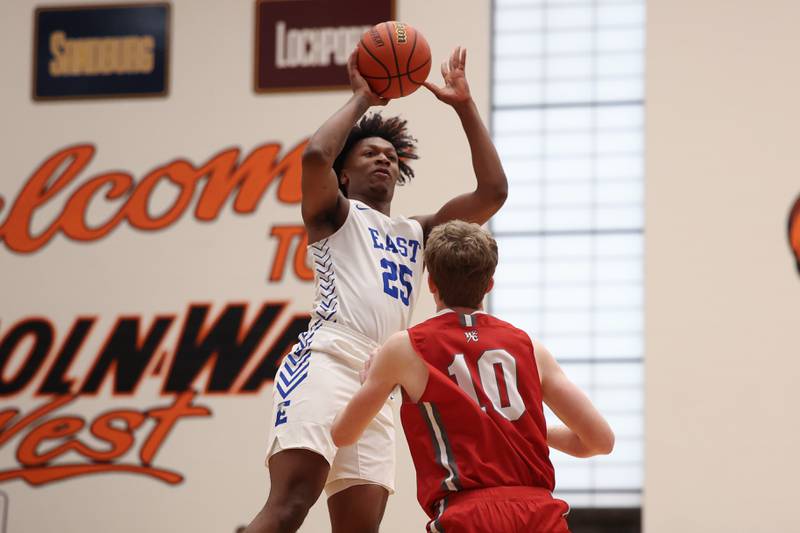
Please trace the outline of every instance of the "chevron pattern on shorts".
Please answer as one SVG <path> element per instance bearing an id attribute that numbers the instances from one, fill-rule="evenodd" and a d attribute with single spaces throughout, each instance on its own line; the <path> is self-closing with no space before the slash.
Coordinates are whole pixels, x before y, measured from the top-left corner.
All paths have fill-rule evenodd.
<path id="1" fill-rule="evenodd" d="M 275 380 L 276 388 L 281 397 L 285 400 L 307 377 L 311 354 L 311 346 L 314 335 L 322 324 L 322 320 L 315 320 L 310 326 L 308 330 L 300 335 L 298 341 L 293 350 L 287 355 L 282 364 Z"/>

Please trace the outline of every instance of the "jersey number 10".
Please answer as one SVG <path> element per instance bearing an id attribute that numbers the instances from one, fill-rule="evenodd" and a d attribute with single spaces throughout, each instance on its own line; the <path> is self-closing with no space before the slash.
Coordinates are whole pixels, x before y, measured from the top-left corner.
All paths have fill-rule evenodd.
<path id="1" fill-rule="evenodd" d="M 526 408 L 517 386 L 516 361 L 513 356 L 503 349 L 491 349 L 483 352 L 477 360 L 477 364 L 480 386 L 490 400 L 495 410 L 511 421 L 515 421 L 525 412 Z M 464 354 L 455 354 L 453 361 L 448 368 L 449 375 L 454 376 L 459 387 L 466 393 L 480 406 L 480 402 Z M 503 398 L 501 394 L 501 386 L 505 389 L 507 398 Z"/>

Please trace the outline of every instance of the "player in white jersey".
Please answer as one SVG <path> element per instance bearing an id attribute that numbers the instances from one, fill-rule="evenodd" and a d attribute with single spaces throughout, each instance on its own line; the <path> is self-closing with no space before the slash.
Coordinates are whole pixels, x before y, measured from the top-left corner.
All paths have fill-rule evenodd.
<path id="1" fill-rule="evenodd" d="M 406 132 L 406 122 L 396 117 L 384 119 L 378 113 L 361 118 L 369 107 L 389 103 L 372 92 L 356 68 L 354 54 L 347 63 L 353 94 L 346 104 L 325 122 L 311 138 L 303 156 L 302 213 L 310 244 L 308 249 L 315 267 L 315 298 L 310 325 L 281 364 L 274 382 L 272 428 L 267 454 L 271 489 L 266 504 L 247 528 L 247 533 L 286 532 L 296 531 L 323 490 L 326 490 L 333 533 L 377 532 L 394 479 L 394 431 L 391 406 L 387 403 L 356 444 L 336 449 L 329 433 L 334 417 L 360 387 L 359 372 L 370 353 L 395 332 L 407 328 L 423 272 L 422 246 L 427 233 L 436 225 L 456 218 L 483 224 L 504 204 L 508 186 L 500 160 L 472 99 L 464 72 L 466 52 L 459 47 L 442 66 L 445 87 L 424 84 L 438 99 L 452 106 L 459 116 L 468 140 L 477 184 L 474 191 L 453 198 L 434 214 L 409 218 L 389 216 L 395 186 L 414 177 L 407 160 L 416 159 L 414 139 Z"/>

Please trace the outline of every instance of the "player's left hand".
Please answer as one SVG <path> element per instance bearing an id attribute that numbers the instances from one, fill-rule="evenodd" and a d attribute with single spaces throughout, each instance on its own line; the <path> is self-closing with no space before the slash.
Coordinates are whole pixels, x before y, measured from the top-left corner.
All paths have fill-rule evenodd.
<path id="1" fill-rule="evenodd" d="M 429 82 L 424 82 L 424 86 L 429 90 L 441 101 L 455 107 L 471 100 L 471 94 L 465 75 L 466 49 L 459 46 L 454 50 L 449 59 L 443 62 L 441 66 L 441 72 L 445 85 L 441 87 Z"/>
<path id="2" fill-rule="evenodd" d="M 372 91 L 367 82 L 360 73 L 357 66 L 357 52 L 355 49 L 349 57 L 347 65 L 348 76 L 350 81 L 351 87 L 354 93 L 363 97 L 370 106 L 384 106 L 388 104 L 390 100 L 379 96 Z"/>

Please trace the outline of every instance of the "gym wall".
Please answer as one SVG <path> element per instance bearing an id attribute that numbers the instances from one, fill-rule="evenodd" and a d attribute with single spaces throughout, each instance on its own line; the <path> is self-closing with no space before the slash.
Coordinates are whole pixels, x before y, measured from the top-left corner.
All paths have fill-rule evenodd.
<path id="1" fill-rule="evenodd" d="M 795 501 L 799 471 L 800 428 L 796 411 L 800 404 L 798 331 L 800 276 L 789 246 L 786 226 L 791 208 L 800 194 L 800 152 L 797 148 L 799 70 L 795 67 L 800 45 L 796 22 L 800 16 L 800 4 L 789 0 L 758 2 L 711 0 L 654 0 L 648 3 L 646 118 L 647 122 L 646 213 L 646 440 L 644 524 L 646 533 L 744 533 L 800 530 Z"/>
<path id="2" fill-rule="evenodd" d="M 0 442 L 0 489 L 8 532 L 101 532 L 184 531 L 231 532 L 248 523 L 265 501 L 268 489 L 264 460 L 267 432 L 272 423 L 270 370 L 293 335 L 293 318 L 309 314 L 313 288 L 301 258 L 296 260 L 301 222 L 298 194 L 299 145 L 350 96 L 346 90 L 256 94 L 253 89 L 255 10 L 254 1 L 172 0 L 168 95 L 154 98 L 92 99 L 34 102 L 31 96 L 34 3 L 24 0 L 0 2 L 0 133 L 1 139 L 0 224 L 5 224 L 0 260 L 0 320 L 2 407 Z M 453 110 L 424 90 L 390 104 L 383 113 L 404 115 L 419 143 L 421 159 L 413 164 L 418 177 L 397 192 L 393 213 L 411 215 L 432 213 L 446 200 L 475 186 L 467 142 Z M 433 54 L 432 81 L 441 82 L 438 66 L 458 44 L 469 48 L 467 71 L 475 100 L 488 117 L 490 2 L 398 0 L 396 17 L 415 26 L 428 38 Z M 265 170 L 282 163 L 286 172 L 264 190 L 208 190 L 200 178 L 192 195 L 163 179 L 143 179 L 168 164 L 197 169 L 211 162 L 224 178 L 232 160 L 242 164 L 249 156 Z M 382 532 L 422 531 L 426 519 L 416 501 L 415 477 L 404 441 L 398 445 L 398 494 L 390 498 Z M 246 361 L 222 377 L 213 360 L 182 375 L 196 376 L 187 383 L 172 370 L 209 354 L 221 330 L 235 337 L 244 347 L 227 355 Z M 311 513 L 301 531 L 325 531 L 329 526 L 323 497 Z M 129 184 L 132 190 L 107 197 L 109 186 L 89 195 L 97 179 Z M 431 297 L 421 293 L 414 320 L 419 322 L 434 311 Z M 54 187 L 56 176 L 68 176 L 72 179 L 53 195 L 35 196 L 42 186 Z M 32 213 L 15 212 L 13 207 L 27 185 Z M 87 233 L 67 238 L 63 226 L 87 226 Z M 92 436 L 92 428 L 114 438 L 114 446 Z M 138 227 L 118 213 L 137 211 Z M 108 358 L 121 350 L 128 356 L 124 365 Z M 189 195 L 184 207 L 174 208 L 182 192 Z M 42 420 L 58 420 L 35 433 Z M 176 397 L 174 390 L 197 390 Z M 51 0 L 46 5 L 75 5 Z"/>

